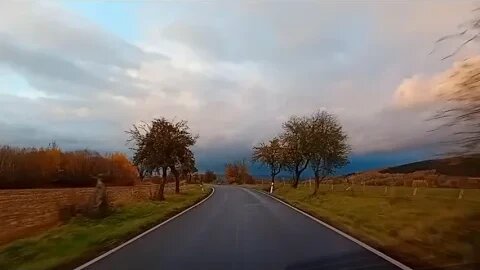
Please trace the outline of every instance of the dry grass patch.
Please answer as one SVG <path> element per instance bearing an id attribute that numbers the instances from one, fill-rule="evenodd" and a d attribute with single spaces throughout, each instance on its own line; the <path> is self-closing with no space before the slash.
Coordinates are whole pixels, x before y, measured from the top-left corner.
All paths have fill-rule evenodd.
<path id="1" fill-rule="evenodd" d="M 307 185 L 303 185 L 296 189 L 286 186 L 279 185 L 274 194 L 279 197 L 333 225 L 384 251 L 408 265 L 417 266 L 430 266 L 441 267 L 457 265 L 462 269 L 478 269 L 480 265 L 480 190 L 467 190 L 465 198 L 461 200 L 456 199 L 458 190 L 450 189 L 420 188 L 416 196 L 412 196 L 412 188 L 402 187 L 394 187 L 385 194 L 383 187 L 371 187 L 367 186 L 364 192 L 360 186 L 351 191 L 345 191 L 343 185 L 336 186 L 334 192 L 330 192 L 330 186 L 323 185 L 321 194 L 315 197 L 311 196 L 312 189 Z"/>

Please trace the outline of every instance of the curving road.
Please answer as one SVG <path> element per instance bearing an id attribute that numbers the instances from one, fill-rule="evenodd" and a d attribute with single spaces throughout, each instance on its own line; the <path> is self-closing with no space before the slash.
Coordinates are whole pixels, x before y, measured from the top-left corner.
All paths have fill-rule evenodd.
<path id="1" fill-rule="evenodd" d="M 367 250 L 266 195 L 235 186 L 217 186 L 214 193 L 208 200 L 179 217 L 88 267 L 86 269 L 111 270 L 131 269 L 157 269 L 161 270 L 178 269 L 259 269 L 263 270 L 270 269 L 398 269 L 397 267 Z"/>

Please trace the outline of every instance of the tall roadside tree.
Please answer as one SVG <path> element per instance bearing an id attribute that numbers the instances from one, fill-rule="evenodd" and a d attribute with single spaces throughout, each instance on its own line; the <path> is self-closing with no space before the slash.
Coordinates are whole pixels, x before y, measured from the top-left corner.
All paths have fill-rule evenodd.
<path id="1" fill-rule="evenodd" d="M 198 170 L 195 165 L 195 159 L 193 153 L 192 153 L 188 155 L 187 155 L 185 160 L 181 163 L 180 172 L 181 176 L 185 179 L 187 183 L 192 183 L 192 175 L 198 172 Z"/>
<path id="2" fill-rule="evenodd" d="M 167 175 L 169 168 L 176 180 L 176 192 L 179 193 L 179 173 L 177 168 L 180 168 L 183 163 L 191 162 L 193 154 L 189 148 L 195 144 L 197 137 L 193 135 L 189 132 L 189 128 L 186 121 L 171 122 L 164 118 L 159 118 L 153 120 L 150 124 L 144 123 L 134 126 L 127 132 L 130 136 L 128 142 L 132 143 L 134 152 L 133 162 L 138 167 L 144 168 L 150 175 L 153 173 L 162 174 L 162 179 L 159 185 L 156 196 L 160 200 L 164 200 L 164 188 L 167 181 Z"/>
<path id="3" fill-rule="evenodd" d="M 297 189 L 301 175 L 305 170 L 307 168 L 310 161 L 310 146 L 309 133 L 310 135 L 309 119 L 305 117 L 292 116 L 288 121 L 283 124 L 283 132 L 280 136 L 281 142 L 282 140 L 284 151 L 284 160 L 285 168 L 293 173 L 294 178 L 293 187 Z"/>
<path id="4" fill-rule="evenodd" d="M 347 136 L 344 132 L 341 125 L 335 116 L 325 111 L 321 111 L 313 114 L 308 120 L 310 132 L 308 136 L 309 141 L 309 155 L 310 165 L 315 177 L 315 188 L 313 194 L 315 196 L 318 192 L 320 182 L 326 177 L 334 173 L 336 169 L 345 166 L 348 162 L 348 156 L 350 148 L 347 142 Z"/>
<path id="5" fill-rule="evenodd" d="M 144 176 L 151 176 L 155 172 L 157 168 L 153 162 L 153 158 L 148 153 L 149 148 L 147 146 L 147 134 L 150 132 L 151 126 L 143 121 L 142 123 L 133 126 L 130 130 L 125 132 L 130 136 L 127 142 L 131 145 L 130 149 L 134 151 L 133 159 L 133 163 L 136 167 L 140 177 L 143 181 Z"/>
<path id="6" fill-rule="evenodd" d="M 191 166 L 195 167 L 194 164 L 195 161 L 193 153 L 190 149 L 196 142 L 198 136 L 190 134 L 188 123 L 185 121 L 181 121 L 173 123 L 174 129 L 172 135 L 171 133 L 173 146 L 171 144 L 172 152 L 167 162 L 170 169 L 175 178 L 175 193 L 180 193 L 180 174 L 183 166 Z"/>
<path id="7" fill-rule="evenodd" d="M 280 142 L 279 138 L 274 138 L 267 143 L 261 143 L 253 148 L 253 152 L 252 159 L 255 162 L 259 162 L 265 165 L 270 169 L 271 183 L 270 189 L 270 193 L 272 193 L 274 189 L 275 178 L 281 171 L 283 167 L 283 149 Z"/>

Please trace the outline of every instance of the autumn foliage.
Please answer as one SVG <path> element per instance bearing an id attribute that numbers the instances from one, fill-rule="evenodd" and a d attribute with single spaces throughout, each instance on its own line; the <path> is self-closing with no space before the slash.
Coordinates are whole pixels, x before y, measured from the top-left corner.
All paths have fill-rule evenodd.
<path id="1" fill-rule="evenodd" d="M 137 178 L 137 174 L 136 170 L 125 155 L 121 153 L 106 154 L 102 155 L 96 152 L 87 150 L 64 152 L 55 146 L 46 148 L 22 148 L 6 146 L 0 146 L 0 188 L 27 188 L 50 187 L 79 187 L 94 186 L 96 182 L 95 176 L 100 175 L 105 183 L 109 185 L 133 185 Z"/>
<path id="2" fill-rule="evenodd" d="M 254 184 L 254 180 L 252 176 L 251 176 L 248 171 L 248 167 L 245 162 L 246 161 L 240 161 L 242 162 L 236 161 L 238 162 L 229 163 L 225 165 L 225 176 L 227 179 L 228 183 L 233 184 L 231 183 L 242 184 Z"/>
<path id="3" fill-rule="evenodd" d="M 217 181 L 217 177 L 216 175 L 213 171 L 209 170 L 207 170 L 203 176 L 203 182 L 207 183 L 211 183 L 215 181 L 216 179 Z"/>

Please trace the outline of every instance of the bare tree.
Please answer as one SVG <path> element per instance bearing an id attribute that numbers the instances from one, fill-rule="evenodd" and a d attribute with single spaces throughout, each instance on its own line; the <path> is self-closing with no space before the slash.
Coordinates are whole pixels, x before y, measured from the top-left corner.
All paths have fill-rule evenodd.
<path id="1" fill-rule="evenodd" d="M 478 153 L 480 150 L 480 62 L 473 59 L 466 59 L 462 64 L 449 78 L 455 83 L 452 88 L 440 94 L 440 99 L 444 101 L 444 105 L 442 109 L 437 112 L 432 119 L 442 121 L 442 124 L 435 130 L 439 130 L 447 128 L 453 130 L 451 138 L 446 142 L 458 148 L 446 154 L 453 155 L 462 155 Z M 449 40 L 460 38 L 462 40 L 460 44 L 453 52 L 442 58 L 442 60 L 449 58 L 461 51 L 463 47 L 472 42 L 477 41 L 480 36 L 480 8 L 474 10 L 473 18 L 460 26 L 459 32 L 445 36 L 437 40 L 436 44 Z"/>
<path id="2" fill-rule="evenodd" d="M 181 172 L 179 172 L 184 164 L 194 164 L 194 159 L 192 151 L 190 149 L 191 146 L 193 146 L 198 138 L 198 135 L 192 135 L 189 130 L 189 128 L 186 121 L 181 121 L 174 124 L 175 130 L 172 135 L 173 146 L 171 146 L 173 149 L 172 153 L 168 162 L 171 171 L 175 178 L 175 192 L 178 193 L 180 192 L 180 186 L 179 188 L 180 181 L 179 177 Z"/>
<path id="3" fill-rule="evenodd" d="M 274 189 L 275 177 L 277 175 L 280 173 L 283 167 L 283 150 L 279 138 L 274 138 L 267 143 L 261 143 L 253 148 L 252 161 L 259 162 L 269 167 L 270 171 L 271 180 L 270 193 L 272 193 Z"/>
<path id="4" fill-rule="evenodd" d="M 189 128 L 186 121 L 171 122 L 163 118 L 153 120 L 151 124 L 143 123 L 139 125 L 135 125 L 127 132 L 130 136 L 128 141 L 135 145 L 131 148 L 135 151 L 133 159 L 136 166 L 142 166 L 151 172 L 162 173 L 162 180 L 159 185 L 156 197 L 160 200 L 164 200 L 164 188 L 167 181 L 168 169 L 175 177 L 176 187 L 175 191 L 179 194 L 179 173 L 177 168 L 181 167 L 182 162 L 191 162 L 190 157 L 194 155 L 189 148 L 194 145 L 198 137 L 193 135 L 189 132 Z"/>
<path id="5" fill-rule="evenodd" d="M 452 57 L 458 53 L 469 43 L 477 41 L 480 37 L 480 8 L 475 8 L 477 9 L 472 10 L 473 18 L 472 18 L 458 26 L 458 31 L 454 33 L 446 35 L 440 38 L 435 42 L 435 46 L 430 53 L 431 54 L 436 51 L 436 46 L 446 41 L 451 40 L 458 39 L 461 41 L 456 48 L 451 52 L 449 54 L 442 57 L 442 60 Z"/>
<path id="6" fill-rule="evenodd" d="M 467 62 L 457 71 L 450 78 L 456 82 L 453 88 L 449 91 L 441 94 L 444 104 L 443 109 L 437 112 L 433 119 L 442 121 L 442 123 L 436 130 L 448 128 L 453 130 L 451 138 L 448 142 L 460 148 L 450 152 L 449 154 L 457 155 L 478 153 L 480 149 L 480 62 Z"/>
<path id="7" fill-rule="evenodd" d="M 189 154 L 185 156 L 185 158 L 181 163 L 180 171 L 181 175 L 187 182 L 187 183 L 191 183 L 192 181 L 192 175 L 197 172 L 198 172 L 198 170 L 195 165 L 195 158 L 193 154 L 194 153 L 189 153 Z"/>
<path id="8" fill-rule="evenodd" d="M 280 136 L 284 149 L 284 160 L 285 168 L 293 173 L 294 181 L 292 185 L 296 189 L 298 186 L 299 180 L 303 172 L 308 167 L 310 155 L 309 144 L 310 142 L 308 137 L 310 132 L 309 128 L 308 119 L 305 117 L 292 116 L 288 121 L 283 124 L 283 132 Z"/>
<path id="9" fill-rule="evenodd" d="M 345 166 L 348 162 L 349 147 L 347 143 L 347 137 L 335 116 L 324 111 L 313 114 L 309 119 L 310 131 L 309 137 L 310 165 L 315 177 L 315 188 L 313 194 L 315 196 L 318 192 L 320 181 L 329 175 L 333 174 L 337 168 Z"/>

